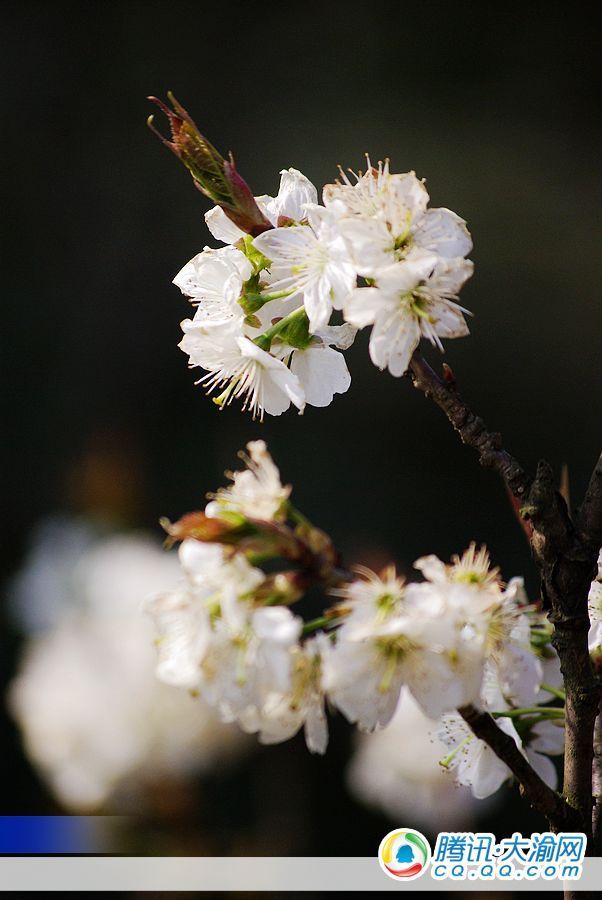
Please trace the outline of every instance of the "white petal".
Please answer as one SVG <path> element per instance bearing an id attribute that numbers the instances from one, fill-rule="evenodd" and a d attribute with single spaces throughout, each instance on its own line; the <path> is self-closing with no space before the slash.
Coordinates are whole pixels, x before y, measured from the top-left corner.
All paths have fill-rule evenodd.
<path id="1" fill-rule="evenodd" d="M 346 350 L 353 344 L 357 333 L 357 328 L 347 322 L 346 324 L 331 326 L 329 325 L 317 330 L 314 334 L 326 345 L 333 346 L 341 350 Z"/>
<path id="2" fill-rule="evenodd" d="M 210 232 L 216 239 L 227 244 L 233 244 L 241 238 L 245 236 L 245 232 L 238 228 L 226 215 L 220 207 L 216 206 L 205 213 L 205 221 Z"/>
<path id="3" fill-rule="evenodd" d="M 324 327 L 329 323 L 333 308 L 330 293 L 330 284 L 324 279 L 319 279 L 307 287 L 304 292 L 304 305 L 309 321 L 309 329 L 313 333 L 319 329 Z"/>
<path id="4" fill-rule="evenodd" d="M 368 325 L 373 324 L 377 316 L 381 311 L 390 307 L 391 303 L 389 297 L 377 287 L 367 287 L 365 288 L 357 288 L 352 291 L 344 305 L 344 316 L 347 322 L 360 329 Z"/>
<path id="5" fill-rule="evenodd" d="M 415 244 L 446 258 L 464 257 L 472 250 L 472 241 L 464 220 L 450 210 L 445 208 L 428 209 L 425 214 L 420 218 L 413 233 Z"/>
<path id="6" fill-rule="evenodd" d="M 343 393 L 348 390 L 351 383 L 351 378 L 343 355 L 330 347 L 323 345 L 309 347 L 305 350 L 296 350 L 293 354 L 291 364 L 291 370 L 298 378 L 304 390 L 307 403 L 317 407 L 326 407 L 332 402 L 335 393 Z"/>
<path id="7" fill-rule="evenodd" d="M 447 584 L 448 580 L 446 565 L 435 555 L 430 555 L 422 557 L 415 561 L 414 567 L 422 573 L 425 579 L 436 584 Z"/>
<path id="8" fill-rule="evenodd" d="M 430 279 L 438 264 L 438 259 L 434 254 L 417 249 L 413 249 L 404 260 L 390 265 L 378 272 L 377 281 L 379 288 L 391 295 L 400 296 L 413 290 L 423 282 Z"/>
<path id="9" fill-rule="evenodd" d="M 253 245 L 265 256 L 271 260 L 277 259 L 284 253 L 295 256 L 300 260 L 315 244 L 316 238 L 311 228 L 305 226 L 299 226 L 274 228 L 264 232 L 253 239 Z"/>
<path id="10" fill-rule="evenodd" d="M 416 173 L 412 171 L 407 173 L 391 175 L 387 186 L 386 201 L 383 212 L 396 236 L 404 233 L 412 221 L 416 221 L 425 213 L 429 197 L 423 182 L 417 178 Z"/>
<path id="11" fill-rule="evenodd" d="M 305 736 L 306 744 L 310 752 L 317 753 L 323 755 L 326 751 L 328 743 L 328 725 L 324 709 L 323 699 L 317 699 L 310 703 L 307 713 L 305 725 Z"/>
<path id="12" fill-rule="evenodd" d="M 374 364 L 381 369 L 387 367 L 394 377 L 399 377 L 407 371 L 411 357 L 420 340 L 420 328 L 416 317 L 406 305 L 393 313 L 385 312 L 377 317 L 371 335 L 369 347 L 370 356 Z"/>
<path id="13" fill-rule="evenodd" d="M 262 375 L 262 384 L 263 388 L 261 405 L 266 412 L 272 415 L 279 415 L 288 409 L 291 402 L 302 411 L 305 404 L 305 396 L 299 380 L 287 367 L 283 362 L 260 348 L 246 337 L 242 337 L 237 340 L 242 355 L 252 359 L 259 363 L 264 371 Z"/>
<path id="14" fill-rule="evenodd" d="M 304 205 L 317 203 L 317 191 L 314 185 L 299 171 L 293 168 L 281 170 L 281 178 L 278 196 L 268 203 L 269 214 L 274 217 L 276 223 L 279 216 L 285 216 L 296 221 L 300 220 L 305 216 Z"/>
<path id="15" fill-rule="evenodd" d="M 535 725 L 531 731 L 532 738 L 529 742 L 528 749 L 541 753 L 552 755 L 561 755 L 564 751 L 564 746 L 565 732 L 563 722 L 544 720 Z"/>
<path id="16" fill-rule="evenodd" d="M 497 791 L 507 779 L 511 777 L 511 770 L 496 755 L 488 746 L 484 745 L 475 763 L 471 776 L 470 782 L 473 794 L 478 799 L 484 799 Z"/>
<path id="17" fill-rule="evenodd" d="M 558 777 L 555 765 L 549 757 L 533 751 L 530 747 L 527 747 L 526 752 L 528 760 L 535 771 L 550 788 L 556 790 L 558 782 Z"/>
<path id="18" fill-rule="evenodd" d="M 186 539 L 181 544 L 178 551 L 179 560 L 186 574 L 192 577 L 202 577 L 210 570 L 214 570 L 222 564 L 224 559 L 222 546 L 214 544 L 207 544 L 195 539 Z"/>
<path id="19" fill-rule="evenodd" d="M 433 300 L 428 302 L 428 313 L 436 320 L 432 326 L 439 337 L 444 338 L 456 338 L 468 335 L 469 330 L 463 314 L 457 307 L 446 301 Z"/>
<path id="20" fill-rule="evenodd" d="M 253 612 L 252 621 L 253 630 L 261 640 L 270 641 L 285 646 L 289 646 L 296 642 L 300 636 L 302 627 L 302 620 L 298 617 L 293 615 L 287 607 L 282 606 L 261 607 Z"/>
<path id="21" fill-rule="evenodd" d="M 460 258 L 450 260 L 439 259 L 435 272 L 430 281 L 429 287 L 433 293 L 448 297 L 454 297 L 458 295 L 463 285 L 472 274 L 474 270 L 474 265 L 472 261 Z"/>
<path id="22" fill-rule="evenodd" d="M 361 216 L 356 216 L 342 219 L 339 223 L 340 231 L 349 245 L 358 273 L 365 276 L 373 276 L 378 270 L 391 264 L 394 244 L 394 239 L 383 220 Z"/>

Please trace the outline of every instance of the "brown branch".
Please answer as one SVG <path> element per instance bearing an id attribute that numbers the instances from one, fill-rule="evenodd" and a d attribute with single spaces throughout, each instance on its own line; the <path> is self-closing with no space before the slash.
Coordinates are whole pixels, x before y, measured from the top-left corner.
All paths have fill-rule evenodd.
<path id="1" fill-rule="evenodd" d="M 410 364 L 410 372 L 414 385 L 441 408 L 464 443 L 476 451 L 483 466 L 493 468 L 503 479 L 515 496 L 522 498 L 529 489 L 530 481 L 518 461 L 503 448 L 500 434 L 489 431 L 481 418 L 475 415 L 452 386 L 438 376 L 419 353 L 415 351 Z"/>
<path id="2" fill-rule="evenodd" d="M 414 352 L 409 370 L 414 386 L 434 401 L 444 413 L 464 443 L 477 451 L 481 465 L 491 468 L 500 475 L 511 493 L 520 501 L 520 515 L 531 522 L 531 547 L 540 572 L 543 604 L 554 627 L 553 642 L 559 656 L 566 689 L 566 739 L 565 744 L 564 795 L 568 803 L 577 810 L 581 818 L 581 830 L 591 836 L 593 731 L 601 691 L 590 661 L 587 639 L 589 627 L 587 600 L 591 581 L 595 576 L 598 550 L 602 541 L 602 456 L 594 470 L 576 528 L 570 517 L 566 502 L 556 488 L 556 480 L 549 463 L 539 462 L 534 479 L 529 477 L 518 462 L 503 446 L 501 436 L 488 430 L 483 420 L 475 415 L 456 390 L 455 384 L 439 377 L 419 353 Z"/>
<path id="3" fill-rule="evenodd" d="M 491 715 L 485 712 L 480 712 L 471 705 L 458 709 L 459 713 L 477 737 L 485 742 L 508 767 L 515 776 L 519 784 L 520 793 L 532 807 L 546 817 L 554 831 L 578 829 L 580 822 L 576 811 L 556 792 L 549 787 L 539 776 L 519 749 L 512 737 L 500 729 Z"/>

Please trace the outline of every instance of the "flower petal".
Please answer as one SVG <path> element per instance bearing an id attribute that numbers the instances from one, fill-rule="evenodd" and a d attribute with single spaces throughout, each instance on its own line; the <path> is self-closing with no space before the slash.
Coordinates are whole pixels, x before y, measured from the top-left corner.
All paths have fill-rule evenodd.
<path id="1" fill-rule="evenodd" d="M 351 378 L 343 354 L 325 345 L 319 346 L 309 346 L 306 350 L 297 350 L 292 354 L 291 370 L 298 378 L 304 389 L 307 403 L 317 407 L 327 407 L 332 401 L 335 393 L 343 393 L 348 390 L 351 383 Z"/>

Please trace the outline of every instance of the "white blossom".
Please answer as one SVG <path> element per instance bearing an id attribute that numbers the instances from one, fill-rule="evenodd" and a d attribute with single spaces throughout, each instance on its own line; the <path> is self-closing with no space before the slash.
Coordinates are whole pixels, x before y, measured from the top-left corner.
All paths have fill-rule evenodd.
<path id="1" fill-rule="evenodd" d="M 247 443 L 247 453 L 239 454 L 247 466 L 242 471 L 227 473 L 232 482 L 230 486 L 218 490 L 212 503 L 207 505 L 206 514 L 210 516 L 218 516 L 222 513 L 235 512 L 249 518 L 271 521 L 278 517 L 291 493 L 291 486 L 282 485 L 279 471 L 267 449 L 266 443 L 261 439 Z"/>
<path id="2" fill-rule="evenodd" d="M 298 378 L 282 361 L 261 348 L 242 332 L 239 322 L 213 325 L 196 316 L 193 320 L 185 320 L 182 324 L 184 337 L 179 346 L 189 356 L 189 367 L 201 367 L 209 371 L 198 382 L 206 387 L 208 394 L 219 388 L 221 392 L 214 402 L 222 408 L 236 399 L 243 399 L 243 410 L 248 408 L 254 416 L 263 419 L 263 414 L 280 415 L 293 404 L 302 412 L 305 404 L 305 396 Z"/>
<path id="3" fill-rule="evenodd" d="M 189 538 L 180 545 L 179 556 L 185 578 L 174 589 L 156 594 L 147 604 L 147 611 L 154 621 L 158 634 L 158 650 L 157 673 L 159 678 L 169 684 L 192 689 L 200 688 L 206 678 L 203 666 L 209 655 L 214 637 L 214 624 L 211 618 L 220 611 L 229 617 L 228 622 L 231 632 L 239 633 L 245 629 L 251 610 L 240 603 L 240 598 L 253 591 L 263 580 L 263 573 L 249 564 L 243 556 L 237 555 L 230 559 L 225 557 L 222 545 L 205 544 Z"/>
<path id="4" fill-rule="evenodd" d="M 198 254 L 178 273 L 173 282 L 193 303 L 198 304 L 197 320 L 223 322 L 233 318 L 242 320 L 244 313 L 238 302 L 244 283 L 251 277 L 252 269 L 250 262 L 242 252 L 233 247 L 226 247 L 216 250 L 207 247 Z"/>
<path id="5" fill-rule="evenodd" d="M 401 174 L 390 174 L 388 162 L 379 164 L 378 169 L 373 168 L 368 160 L 368 171 L 362 176 L 357 176 L 354 185 L 342 171 L 343 182 L 326 186 L 323 193 L 325 205 L 338 217 L 341 230 L 348 242 L 359 274 L 372 278 L 391 264 L 405 260 L 412 251 L 422 249 L 448 260 L 465 257 L 472 248 L 472 242 L 464 221 L 453 212 L 445 208 L 427 209 L 429 197 L 423 182 L 412 172 Z"/>
<path id="6" fill-rule="evenodd" d="M 239 720 L 245 730 L 258 733 L 260 742 L 268 744 L 286 741 L 304 727 L 306 745 L 312 753 L 324 754 L 328 743 L 328 727 L 325 709 L 325 697 L 321 683 L 321 658 L 327 646 L 328 638 L 321 634 L 305 641 L 303 645 L 297 645 L 291 648 L 290 686 L 287 691 L 269 691 L 260 709 L 251 709 Z"/>
<path id="7" fill-rule="evenodd" d="M 522 740 L 510 715 L 503 715 L 511 712 L 513 704 L 509 703 L 504 693 L 507 689 L 505 679 L 500 676 L 499 663 L 491 656 L 485 666 L 481 696 L 475 704 L 478 708 L 494 713 L 498 727 L 512 736 L 516 744 L 535 770 L 548 785 L 555 790 L 557 783 L 556 768 L 548 757 L 562 753 L 564 748 L 564 720 L 561 716 L 551 719 L 541 718 L 535 713 L 520 721 Z M 482 740 L 478 739 L 459 714 L 454 713 L 443 716 L 437 734 L 451 751 L 440 761 L 444 768 L 452 772 L 457 783 L 470 786 L 475 797 L 483 798 L 495 792 L 505 780 L 511 777 L 511 771 Z M 527 698 L 533 703 L 531 690 Z M 531 686 L 530 674 L 526 683 Z M 541 717 L 546 715 L 544 706 Z"/>
<path id="8" fill-rule="evenodd" d="M 355 288 L 344 304 L 345 319 L 359 328 L 373 325 L 369 348 L 372 362 L 381 369 L 388 368 L 392 375 L 399 377 L 407 370 L 412 354 L 423 336 L 434 345 L 443 350 L 441 339 L 459 337 L 469 334 L 464 317 L 466 310 L 455 302 L 462 285 L 472 272 L 472 264 L 465 259 L 445 260 L 428 251 L 414 250 L 405 261 L 380 270 L 372 286 Z"/>
<path id="9" fill-rule="evenodd" d="M 157 676 L 167 682 L 198 691 L 209 704 L 217 709 L 224 721 L 238 721 L 245 730 L 259 730 L 249 724 L 256 722 L 271 694 L 285 694 L 291 690 L 293 651 L 300 636 L 303 621 L 284 606 L 254 606 L 254 592 L 264 581 L 264 574 L 250 565 L 241 553 L 226 557 L 222 547 L 187 540 L 180 547 L 180 558 L 186 578 L 176 589 L 156 596 L 146 607 L 158 630 L 158 653 Z"/>
<path id="10" fill-rule="evenodd" d="M 342 610 L 347 605 L 351 610 L 337 633 L 336 645 L 326 657 L 324 665 L 324 683 L 330 698 L 349 719 L 366 731 L 385 726 L 395 711 L 401 685 L 406 683 L 427 715 L 437 719 L 443 712 L 471 702 L 479 694 L 483 672 L 487 621 L 484 610 L 490 603 L 479 598 L 479 589 L 472 585 L 443 582 L 404 585 L 390 569 L 380 578 L 372 573 L 364 573 L 364 578 L 344 588 Z"/>
<path id="11" fill-rule="evenodd" d="M 445 715 L 437 737 L 451 750 L 440 762 L 443 767 L 452 771 L 458 784 L 469 786 L 477 799 L 482 799 L 496 792 L 503 783 L 511 777 L 511 771 L 487 744 L 476 736 L 458 713 Z M 521 741 L 510 718 L 501 716 L 495 721 L 499 728 L 511 737 L 520 748 Z"/>
<path id="12" fill-rule="evenodd" d="M 293 295 L 301 293 L 312 334 L 329 323 L 333 308 L 340 310 L 356 284 L 356 270 L 351 261 L 346 243 L 338 231 L 336 220 L 328 210 L 315 204 L 306 204 L 307 225 L 275 228 L 263 233 L 254 239 L 254 245 L 270 261 L 268 283 L 270 293 L 284 291 Z"/>

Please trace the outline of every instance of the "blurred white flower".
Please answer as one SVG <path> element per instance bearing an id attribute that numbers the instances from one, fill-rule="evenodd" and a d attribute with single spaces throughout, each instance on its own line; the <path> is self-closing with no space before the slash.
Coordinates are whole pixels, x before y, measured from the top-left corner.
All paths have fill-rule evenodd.
<path id="1" fill-rule="evenodd" d="M 328 639 L 325 635 L 321 634 L 307 640 L 304 644 L 291 647 L 290 681 L 287 691 L 275 690 L 268 692 L 261 708 L 248 707 L 239 718 L 239 724 L 248 732 L 257 732 L 260 742 L 268 744 L 282 742 L 293 736 L 303 727 L 307 746 L 312 753 L 324 754 L 328 743 L 328 727 L 325 709 L 325 698 L 321 683 L 321 661 Z"/>
<path id="2" fill-rule="evenodd" d="M 531 765 L 539 775 L 552 789 L 556 790 L 558 786 L 558 778 L 556 768 L 549 756 L 563 755 L 564 751 L 565 734 L 564 719 L 538 721 L 531 729 L 525 748 L 526 755 Z"/>
<path id="3" fill-rule="evenodd" d="M 468 789 L 455 783 L 440 766 L 439 762 L 446 752 L 446 746 L 434 735 L 435 725 L 423 712 L 407 688 L 403 686 L 397 710 L 388 726 L 372 735 L 359 735 L 346 774 L 346 782 L 351 793 L 362 802 L 379 808 L 393 820 L 402 821 L 411 819 L 416 824 L 434 832 L 444 829 L 457 830 L 470 828 L 477 804 Z"/>
<path id="4" fill-rule="evenodd" d="M 239 454 L 247 466 L 244 470 L 232 473 L 227 473 L 233 482 L 231 486 L 218 489 L 213 501 L 206 506 L 206 515 L 217 516 L 225 512 L 236 512 L 250 518 L 270 521 L 278 517 L 291 493 L 291 487 L 282 485 L 279 471 L 267 449 L 266 443 L 261 439 L 247 443 L 247 453 Z"/>
<path id="5" fill-rule="evenodd" d="M 147 538 L 116 536 L 98 541 L 79 558 L 74 574 L 74 597 L 65 597 L 65 608 L 47 632 L 29 639 L 16 677 L 10 688 L 9 705 L 23 733 L 26 751 L 66 808 L 85 812 L 116 803 L 121 791 L 144 793 L 145 783 L 164 777 L 180 778 L 221 765 L 242 747 L 238 733 L 220 723 L 212 709 L 181 692 L 162 684 L 154 677 L 155 655 L 152 644 L 152 627 L 141 613 L 141 605 L 152 591 L 171 582 L 178 571 L 177 560 Z"/>
<path id="6" fill-rule="evenodd" d="M 541 682 L 541 667 L 527 646 L 523 647 L 516 635 L 517 621 L 521 621 L 516 599 L 521 582 L 515 581 L 503 590 L 497 570 L 491 569 L 487 552 L 472 545 L 462 558 L 456 557 L 448 567 L 434 556 L 421 558 L 415 564 L 425 577 L 425 582 L 404 585 L 390 569 L 381 578 L 363 570 L 363 578 L 336 592 L 342 597 L 341 612 L 346 616 L 336 634 L 336 642 L 324 658 L 324 685 L 330 699 L 352 721 L 365 731 L 385 726 L 393 715 L 401 685 L 406 684 L 426 715 L 434 719 L 467 704 L 480 702 L 486 665 L 492 659 L 501 658 L 500 635 L 516 641 L 512 648 L 534 657 L 510 666 L 508 657 L 504 676 L 509 686 L 508 692 L 517 696 L 520 689 L 533 700 Z"/>
<path id="7" fill-rule="evenodd" d="M 76 571 L 78 561 L 103 533 L 88 520 L 63 514 L 47 517 L 36 525 L 31 534 L 26 562 L 11 580 L 8 590 L 8 598 L 11 615 L 22 630 L 27 633 L 47 629 L 60 619 L 66 608 L 80 606 L 83 601 L 78 585 Z"/>
<path id="8" fill-rule="evenodd" d="M 168 683 L 197 690 L 207 702 L 218 710 L 223 721 L 238 721 L 245 730 L 256 731 L 261 729 L 261 718 L 266 704 L 273 703 L 274 695 L 285 695 L 292 691 L 294 660 L 303 621 L 284 606 L 255 606 L 252 593 L 264 582 L 264 574 L 251 566 L 241 554 L 226 557 L 221 546 L 203 544 L 194 540 L 185 540 L 180 547 L 180 558 L 186 578 L 176 589 L 156 595 L 146 606 L 158 630 L 158 653 L 157 676 Z"/>
<path id="9" fill-rule="evenodd" d="M 241 647 L 245 645 L 243 638 L 252 609 L 242 599 L 263 581 L 263 572 L 252 567 L 241 554 L 226 559 L 222 545 L 202 543 L 191 538 L 180 544 L 179 557 L 185 579 L 179 579 L 176 587 L 149 597 L 145 608 L 155 623 L 158 635 L 158 647 L 157 676 L 168 684 L 191 689 L 198 689 L 216 673 L 208 661 L 215 639 L 215 619 L 223 615 L 229 634 L 236 644 L 240 635 Z"/>

